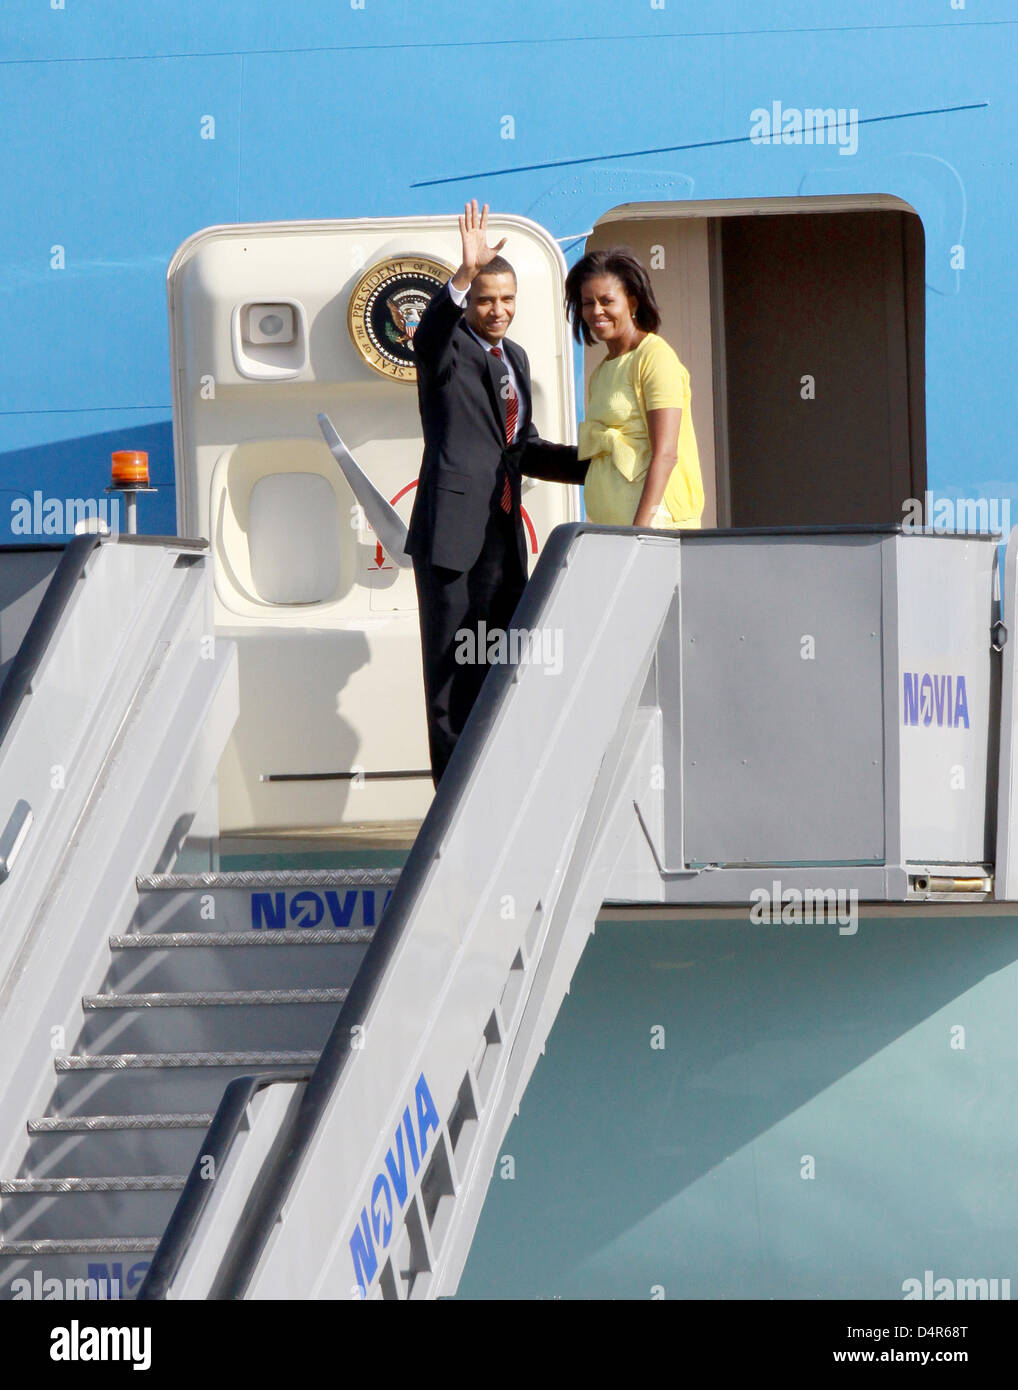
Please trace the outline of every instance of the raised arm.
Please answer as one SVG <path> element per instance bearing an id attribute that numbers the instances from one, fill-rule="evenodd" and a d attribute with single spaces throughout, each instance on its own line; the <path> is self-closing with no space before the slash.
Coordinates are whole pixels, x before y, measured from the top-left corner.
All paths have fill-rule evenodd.
<path id="1" fill-rule="evenodd" d="M 453 333 L 462 315 L 462 308 L 454 302 L 450 294 L 447 282 L 432 298 L 423 313 L 413 338 L 413 349 L 416 361 L 435 370 L 440 364 L 443 354 L 450 345 Z"/>
<path id="2" fill-rule="evenodd" d="M 458 220 L 461 239 L 461 263 L 450 282 L 459 292 L 468 290 L 474 279 L 505 245 L 505 237 L 493 248 L 487 242 L 488 204 L 479 211 L 476 199 L 467 203 Z M 417 358 L 429 367 L 437 367 L 463 312 L 449 294 L 447 283 L 432 299 L 422 317 L 414 336 L 414 351 Z"/>

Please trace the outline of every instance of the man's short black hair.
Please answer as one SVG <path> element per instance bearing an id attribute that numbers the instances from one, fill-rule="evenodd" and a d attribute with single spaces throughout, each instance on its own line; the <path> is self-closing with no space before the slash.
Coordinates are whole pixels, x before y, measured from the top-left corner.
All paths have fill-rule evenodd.
<path id="1" fill-rule="evenodd" d="M 506 273 L 512 275 L 515 283 L 517 279 L 515 271 L 511 264 L 501 255 L 495 255 L 478 273 L 475 280 L 481 276 Z"/>

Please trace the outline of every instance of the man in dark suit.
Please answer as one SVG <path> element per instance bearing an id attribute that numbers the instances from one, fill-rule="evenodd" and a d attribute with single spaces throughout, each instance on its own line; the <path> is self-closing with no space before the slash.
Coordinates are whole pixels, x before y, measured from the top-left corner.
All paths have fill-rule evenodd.
<path id="1" fill-rule="evenodd" d="M 475 661 L 457 661 L 457 634 L 477 631 L 481 619 L 491 629 L 507 630 L 527 579 L 525 538 L 520 511 L 521 474 L 561 482 L 582 482 L 587 464 L 577 462 L 576 447 L 543 442 L 532 422 L 530 369 L 525 350 L 505 337 L 515 312 L 517 284 L 512 267 L 498 254 L 506 240 L 491 248 L 487 243 L 487 204 L 480 213 L 475 199 L 459 219 L 463 261 L 449 282 L 435 295 L 422 316 L 413 340 L 425 451 L 405 549 L 413 558 L 419 606 L 432 775 L 437 785 L 486 675 L 485 653 L 474 643 Z"/>

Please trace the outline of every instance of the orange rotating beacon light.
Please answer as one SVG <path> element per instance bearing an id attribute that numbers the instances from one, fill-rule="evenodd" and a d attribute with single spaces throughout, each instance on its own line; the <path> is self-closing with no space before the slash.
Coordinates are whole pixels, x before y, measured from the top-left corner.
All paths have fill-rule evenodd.
<path id="1" fill-rule="evenodd" d="M 137 494 L 144 492 L 154 492 L 158 490 L 149 485 L 148 453 L 144 451 L 121 450 L 112 452 L 112 468 L 111 485 L 105 489 L 107 493 L 116 491 L 124 493 L 126 534 L 137 534 Z"/>

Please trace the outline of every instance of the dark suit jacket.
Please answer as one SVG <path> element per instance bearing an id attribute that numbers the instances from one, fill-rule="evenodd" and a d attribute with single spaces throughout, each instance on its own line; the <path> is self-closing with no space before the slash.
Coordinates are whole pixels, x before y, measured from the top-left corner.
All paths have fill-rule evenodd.
<path id="1" fill-rule="evenodd" d="M 496 488 L 501 492 L 503 463 L 510 479 L 520 559 L 526 573 L 526 543 L 520 516 L 521 473 L 553 481 L 582 483 L 588 462 L 578 463 L 575 446 L 555 445 L 541 440 L 532 422 L 531 381 L 528 358 L 521 346 L 504 338 L 501 345 L 512 364 L 520 389 L 518 430 L 512 447 L 505 444 L 506 401 L 503 392 L 504 366 L 474 338 L 446 285 L 435 295 L 422 316 L 413 340 L 424 445 L 424 452 L 415 502 L 408 530 L 407 554 L 427 558 L 435 565 L 459 571 L 469 570 L 480 554 Z"/>

